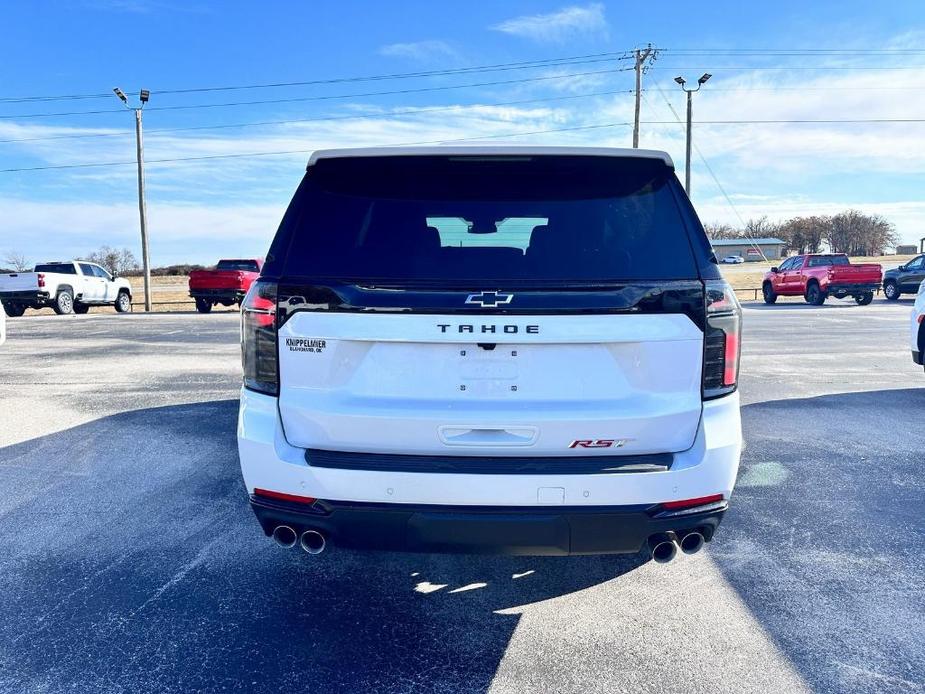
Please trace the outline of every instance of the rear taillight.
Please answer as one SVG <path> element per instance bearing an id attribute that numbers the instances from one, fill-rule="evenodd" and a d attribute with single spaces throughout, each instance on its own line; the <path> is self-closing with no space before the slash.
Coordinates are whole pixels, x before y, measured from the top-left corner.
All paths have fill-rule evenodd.
<path id="1" fill-rule="evenodd" d="M 242 305 L 241 322 L 241 337 L 244 386 L 251 390 L 272 395 L 278 395 L 279 389 L 276 316 L 277 283 L 264 280 L 256 280 L 251 286 L 246 295 Z"/>
<path id="2" fill-rule="evenodd" d="M 741 322 L 741 308 L 730 285 L 724 280 L 710 280 L 705 282 L 706 298 L 706 326 L 705 330 L 702 385 L 704 399 L 716 398 L 731 393 L 736 389 L 740 354 Z"/>
<path id="3" fill-rule="evenodd" d="M 37 285 L 40 289 L 41 288 L 45 287 L 45 275 L 42 273 L 38 273 L 37 276 Z"/>

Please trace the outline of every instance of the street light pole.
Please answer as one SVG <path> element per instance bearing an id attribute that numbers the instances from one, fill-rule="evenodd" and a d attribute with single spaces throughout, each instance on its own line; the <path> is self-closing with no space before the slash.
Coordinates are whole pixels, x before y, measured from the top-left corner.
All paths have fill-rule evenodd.
<path id="1" fill-rule="evenodd" d="M 146 198 L 145 191 L 142 111 L 145 103 L 149 100 L 150 92 L 144 89 L 140 91 L 140 105 L 136 107 L 129 106 L 126 96 L 119 88 L 114 88 L 114 93 L 127 107 L 134 111 L 136 130 L 136 148 L 138 191 L 138 200 L 142 246 L 142 259 L 144 278 L 144 304 L 146 312 L 151 312 L 150 266 L 147 230 Z"/>
<path id="2" fill-rule="evenodd" d="M 675 82 L 679 84 L 687 97 L 686 144 L 685 179 L 685 190 L 689 198 L 691 194 L 691 166 L 692 144 L 692 94 L 697 91 L 711 78 L 712 74 L 706 73 L 698 79 L 697 88 L 689 89 L 685 87 L 686 81 L 680 76 L 675 78 Z"/>

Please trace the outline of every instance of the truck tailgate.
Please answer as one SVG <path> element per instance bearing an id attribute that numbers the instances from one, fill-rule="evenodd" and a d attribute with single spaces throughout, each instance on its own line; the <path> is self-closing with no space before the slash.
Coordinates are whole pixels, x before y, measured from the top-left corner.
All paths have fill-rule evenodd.
<path id="1" fill-rule="evenodd" d="M 22 272 L 20 273 L 12 273 L 0 275 L 0 292 L 15 292 L 38 291 L 38 277 L 37 273 L 31 272 Z"/>
<path id="2" fill-rule="evenodd" d="M 244 273 L 233 270 L 198 270 L 190 273 L 189 280 L 189 285 L 190 289 L 239 289 L 243 288 L 244 280 Z"/>
<path id="3" fill-rule="evenodd" d="M 879 283 L 882 278 L 882 272 L 880 264 L 858 264 L 856 265 L 834 265 L 830 267 L 828 271 L 829 281 L 834 284 L 845 283 Z"/>

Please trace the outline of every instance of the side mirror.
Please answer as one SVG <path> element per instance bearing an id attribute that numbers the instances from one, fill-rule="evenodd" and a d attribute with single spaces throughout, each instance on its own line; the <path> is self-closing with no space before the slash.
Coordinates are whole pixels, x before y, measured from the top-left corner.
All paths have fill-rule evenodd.
<path id="1" fill-rule="evenodd" d="M 896 269 L 903 272 L 907 270 L 907 269 L 906 265 L 901 265 Z"/>
<path id="2" fill-rule="evenodd" d="M 775 274 L 779 272 L 779 268 L 777 266 L 773 266 L 770 270 L 771 273 L 775 273 Z"/>

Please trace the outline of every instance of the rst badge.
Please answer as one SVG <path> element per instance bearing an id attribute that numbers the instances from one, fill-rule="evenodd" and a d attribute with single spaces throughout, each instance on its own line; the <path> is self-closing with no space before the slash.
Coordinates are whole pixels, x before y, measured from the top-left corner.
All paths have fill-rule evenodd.
<path id="1" fill-rule="evenodd" d="M 579 448 L 621 448 L 627 443 L 628 439 L 593 439 L 591 440 L 575 440 L 570 443 L 568 448 L 572 449 Z"/>

